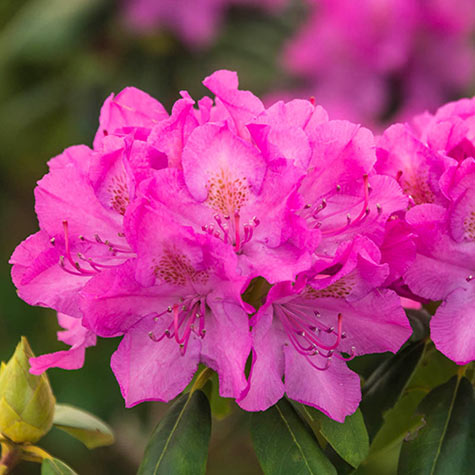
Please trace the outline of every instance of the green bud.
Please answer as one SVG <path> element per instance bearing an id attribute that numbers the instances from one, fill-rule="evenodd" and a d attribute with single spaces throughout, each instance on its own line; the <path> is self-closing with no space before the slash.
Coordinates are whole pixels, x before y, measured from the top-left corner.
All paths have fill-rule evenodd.
<path id="1" fill-rule="evenodd" d="M 40 376 L 29 374 L 29 359 L 34 356 L 26 338 L 22 337 L 12 357 L 7 364 L 1 362 L 0 373 L 0 433 L 16 443 L 34 443 L 49 431 L 52 425 L 55 406 L 55 401 L 49 381 L 45 373 Z"/>

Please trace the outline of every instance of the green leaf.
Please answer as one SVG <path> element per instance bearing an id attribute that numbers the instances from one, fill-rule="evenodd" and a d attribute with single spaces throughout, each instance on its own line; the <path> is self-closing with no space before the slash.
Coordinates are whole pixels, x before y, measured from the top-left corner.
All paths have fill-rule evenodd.
<path id="1" fill-rule="evenodd" d="M 112 429 L 108 425 L 92 414 L 84 410 L 69 405 L 61 404 L 56 404 L 53 423 L 57 428 L 62 430 L 79 440 L 90 449 L 102 446 L 111 445 L 115 441 Z"/>
<path id="2" fill-rule="evenodd" d="M 384 412 L 393 407 L 403 392 L 406 386 L 422 356 L 424 349 L 424 342 L 420 341 L 409 345 L 395 355 L 383 362 L 371 375 L 367 380 L 363 387 L 363 397 L 360 407 L 363 414 L 370 439 L 373 439 L 383 423 L 383 416 Z"/>
<path id="3" fill-rule="evenodd" d="M 379 475 L 394 475 L 397 471 L 399 455 L 403 440 L 406 435 L 421 426 L 422 414 L 416 414 L 417 407 L 423 398 L 435 387 L 441 385 L 457 373 L 458 366 L 435 349 L 434 344 L 427 344 L 424 353 L 403 392 L 393 408 L 384 413 L 384 423 L 372 442 L 369 455 L 357 471 L 358 475 L 371 475 L 375 473 Z"/>
<path id="4" fill-rule="evenodd" d="M 289 402 L 285 398 L 281 400 L 265 412 L 251 414 L 251 432 L 256 454 L 263 470 L 266 475 L 284 474 L 301 475 L 313 474 L 318 475 L 336 474 L 335 468 L 325 456 L 318 445 L 317 441 L 308 425 L 302 420 Z"/>
<path id="5" fill-rule="evenodd" d="M 409 436 L 403 444 L 399 460 L 398 473 L 406 475 L 435 475 L 472 474 L 475 466 L 475 402 L 473 389 L 468 379 L 455 376 L 446 383 L 432 390 L 420 403 L 418 410 L 424 417 L 425 424 L 417 431 Z"/>
<path id="6" fill-rule="evenodd" d="M 301 410 L 309 420 L 313 429 L 318 431 L 333 448 L 339 456 L 355 468 L 367 457 L 369 450 L 369 438 L 361 411 L 358 408 L 355 413 L 346 417 L 344 423 L 340 423 L 333 420 L 315 408 L 299 404 Z"/>
<path id="7" fill-rule="evenodd" d="M 201 389 L 206 395 L 210 404 L 211 412 L 213 419 L 221 420 L 229 416 L 235 408 L 235 404 L 233 399 L 229 398 L 224 398 L 220 396 L 219 391 L 219 382 L 217 373 L 213 372 L 213 373 L 209 379 L 206 383 Z"/>
<path id="8" fill-rule="evenodd" d="M 169 411 L 156 427 L 148 444 L 137 475 L 164 474 L 168 475 L 179 474 L 204 474 L 206 469 L 208 447 L 211 430 L 211 416 L 209 403 L 207 398 L 201 390 L 197 390 L 189 394 L 182 395 L 173 405 Z"/>
<path id="9" fill-rule="evenodd" d="M 75 42 L 81 39 L 80 33 L 86 34 L 88 18 L 96 12 L 102 1 L 96 0 L 33 0 L 26 3 L 3 29 L 0 36 L 0 60 L 20 57 L 35 60 L 53 59 L 59 55 L 68 53 Z"/>
<path id="10" fill-rule="evenodd" d="M 54 458 L 49 459 L 44 459 L 41 466 L 41 475 L 78 475 L 75 471 L 63 462 L 61 460 Z"/>
<path id="11" fill-rule="evenodd" d="M 452 376 L 456 374 L 458 366 L 438 351 L 431 344 L 427 346 L 423 356 L 406 387 L 403 393 L 393 408 L 386 412 L 384 416 L 384 423 L 374 440 L 372 444 L 371 451 L 379 450 L 391 444 L 401 444 L 406 434 L 420 425 L 421 415 L 416 413 L 417 407 L 423 398 L 434 388 L 449 380 Z"/>

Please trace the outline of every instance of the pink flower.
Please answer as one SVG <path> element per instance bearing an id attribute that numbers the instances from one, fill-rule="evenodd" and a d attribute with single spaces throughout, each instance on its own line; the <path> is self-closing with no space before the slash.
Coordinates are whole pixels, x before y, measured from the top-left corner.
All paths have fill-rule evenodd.
<path id="1" fill-rule="evenodd" d="M 426 2 L 422 0 L 363 0 L 356 2 L 349 0 L 309 0 L 309 18 L 287 47 L 284 57 L 285 64 L 293 72 L 307 81 L 301 93 L 308 96 L 312 95 L 329 110 L 332 117 L 342 117 L 367 124 L 377 124 L 391 115 L 404 119 L 427 108 L 434 108 L 454 94 L 463 94 L 473 81 L 475 49 L 472 40 L 475 23 L 473 4 L 468 0 Z"/>
<path id="2" fill-rule="evenodd" d="M 249 378 L 249 389 L 238 403 L 246 410 L 264 410 L 279 400 L 285 392 L 291 398 L 308 405 L 316 407 L 334 419 L 341 422 L 358 407 L 360 396 L 360 377 L 347 368 L 345 362 L 360 354 L 398 350 L 412 333 L 396 294 L 388 290 L 372 290 L 382 283 L 388 272 L 387 265 L 381 265 L 366 254 L 363 242 L 352 251 L 355 260 L 336 281 L 322 285 L 320 281 L 321 275 L 297 285 L 286 282 L 275 285 L 269 292 L 266 302 L 252 319 L 253 331 L 253 364 Z"/>
<path id="3" fill-rule="evenodd" d="M 401 218 L 408 202 L 395 178 L 375 172 L 375 141 L 370 131 L 347 121 L 330 120 L 325 110 L 309 101 L 280 102 L 267 109 L 252 92 L 239 90 L 236 73 L 218 70 L 203 82 L 216 96 L 195 101 L 184 91 L 169 116 L 156 100 L 131 87 L 105 101 L 93 150 L 83 146 L 70 148 L 50 162 L 50 172 L 40 181 L 36 193 L 40 231 L 21 244 L 11 257 L 13 278 L 21 297 L 31 304 L 49 306 L 61 312 L 60 323 L 69 330 L 60 336 L 72 349 L 31 360 L 35 374 L 50 367 L 77 368 L 83 364 L 85 347 L 95 344 L 95 337 L 123 337 L 111 363 L 128 408 L 145 400 L 169 401 L 183 391 L 201 362 L 219 374 L 221 396 L 234 398 L 247 410 L 263 410 L 284 395 L 317 407 L 338 421 L 354 411 L 360 399 L 359 378 L 346 367 L 345 359 L 371 352 L 396 351 L 411 333 L 397 294 L 387 288 L 406 274 L 414 257 L 413 231 Z M 245 366 L 251 351 L 254 359 L 251 374 L 246 379 Z"/>
<path id="4" fill-rule="evenodd" d="M 414 263 L 402 273 L 404 281 L 415 295 L 426 299 L 443 301 L 431 321 L 431 337 L 440 351 L 459 364 L 465 364 L 475 359 L 475 316 L 471 311 L 475 297 L 475 288 L 472 282 L 475 269 L 475 236 L 473 232 L 473 213 L 475 202 L 475 160 L 473 156 L 474 124 L 475 110 L 473 106 L 474 101 L 466 99 L 441 107 L 433 117 L 428 114 L 416 118 L 412 126 L 397 125 L 390 127 L 379 141 L 379 161 L 377 167 L 380 171 L 396 177 L 410 197 L 413 206 L 407 213 L 406 220 L 416 234 L 417 255 Z"/>
<path id="5" fill-rule="evenodd" d="M 72 317 L 80 319 L 82 315 L 79 306 L 79 292 L 91 278 L 106 269 L 122 264 L 135 254 L 126 241 L 123 229 L 123 218 L 130 201 L 134 199 L 139 182 L 167 164 L 166 157 L 144 141 L 150 132 L 150 126 L 168 116 L 162 106 L 148 95 L 133 88 L 127 88 L 115 97 L 111 96 L 107 99 L 101 111 L 100 126 L 96 135 L 94 150 L 82 145 L 69 148 L 49 162 L 50 172 L 39 181 L 35 190 L 36 208 L 40 230 L 20 244 L 11 257 L 13 280 L 18 289 L 18 295 L 30 304 L 50 307 L 66 315 L 60 318 L 60 324 Z M 66 328 L 80 328 L 80 323 L 68 322 Z"/>
<path id="6" fill-rule="evenodd" d="M 220 379 L 220 394 L 225 397 L 238 397 L 246 386 L 244 368 L 250 349 L 250 339 L 247 314 L 240 295 L 247 282 L 246 278 L 236 273 L 236 255 L 229 247 L 214 237 L 196 233 L 175 223 L 171 214 L 144 206 L 140 210 L 138 229 L 139 235 L 138 258 L 94 277 L 83 290 L 85 324 L 97 334 L 104 337 L 125 335 L 110 363 L 119 383 L 128 408 L 145 400 L 171 400 L 179 394 L 190 381 L 200 361 L 218 372 Z"/>

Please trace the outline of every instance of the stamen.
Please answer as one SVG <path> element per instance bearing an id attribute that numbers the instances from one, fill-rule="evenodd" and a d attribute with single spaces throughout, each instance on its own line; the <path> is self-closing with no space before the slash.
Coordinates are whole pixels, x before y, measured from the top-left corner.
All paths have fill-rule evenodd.
<path id="1" fill-rule="evenodd" d="M 465 280 L 468 282 L 472 281 L 474 278 L 474 276 L 472 275 L 468 275 L 470 276 L 467 276 Z"/>
<path id="2" fill-rule="evenodd" d="M 234 215 L 235 235 L 235 248 L 236 252 L 240 252 L 240 232 L 239 227 L 240 219 L 240 215 L 238 211 L 236 211 Z"/>
<path id="3" fill-rule="evenodd" d="M 297 352 L 306 358 L 309 363 L 315 368 L 322 371 L 328 369 L 332 358 L 333 357 L 344 360 L 351 360 L 355 355 L 355 350 L 352 346 L 351 354 L 347 357 L 340 354 L 337 349 L 343 338 L 346 338 L 346 334 L 342 330 L 342 313 L 338 314 L 337 329 L 333 326 L 327 327 L 321 321 L 316 319 L 321 315 L 315 309 L 310 315 L 299 309 L 303 307 L 307 309 L 309 308 L 296 302 L 283 305 L 276 305 L 274 309 L 288 337 L 288 340 Z M 336 338 L 333 344 L 324 343 L 317 337 L 322 331 L 328 334 L 334 333 Z M 323 366 L 316 364 L 313 358 L 323 358 L 326 360 Z"/>
<path id="4" fill-rule="evenodd" d="M 369 195 L 372 189 L 369 183 L 368 179 L 368 175 L 364 174 L 363 177 L 363 187 L 364 197 L 362 209 L 356 218 L 353 220 L 348 212 L 347 217 L 347 223 L 342 227 L 334 230 L 322 231 L 322 234 L 326 236 L 332 236 L 338 234 L 347 230 L 350 226 L 361 222 L 366 219 L 370 212 L 369 206 Z M 326 200 L 322 200 L 322 205 L 325 201 L 325 207 L 326 205 Z M 317 209 L 317 212 L 323 209 L 322 207 L 320 210 Z M 331 216 L 326 216 L 327 218 Z"/>
<path id="5" fill-rule="evenodd" d="M 241 225 L 241 218 L 240 214 L 237 210 L 234 214 L 234 218 L 232 221 L 229 215 L 222 216 L 218 214 L 214 215 L 214 219 L 218 227 L 219 228 L 215 228 L 214 224 L 201 225 L 202 231 L 220 239 L 225 243 L 229 243 L 233 245 L 236 252 L 240 252 L 243 245 L 251 240 L 253 236 L 254 230 L 260 223 L 260 220 L 255 216 L 247 223 Z M 223 218 L 226 222 L 223 222 Z"/>
<path id="6" fill-rule="evenodd" d="M 172 314 L 172 318 L 171 322 L 163 333 L 157 337 L 153 331 L 149 332 L 149 336 L 153 341 L 158 342 L 166 338 L 174 338 L 180 349 L 180 354 L 185 355 L 187 348 L 192 333 L 201 338 L 205 337 L 204 320 L 205 302 L 197 297 L 188 297 L 182 300 L 182 304 L 175 304 L 166 308 L 166 310 L 154 317 L 154 321 L 158 322 L 160 318 L 167 314 Z M 195 324 L 197 318 L 200 325 L 198 331 Z"/>
<path id="7" fill-rule="evenodd" d="M 91 271 L 82 269 L 79 263 L 73 260 L 70 252 L 69 231 L 68 224 L 67 220 L 63 220 L 63 226 L 65 242 L 65 256 L 61 256 L 60 257 L 60 265 L 63 270 L 73 275 L 84 276 L 88 276 L 95 275 L 97 271 Z M 65 261 L 65 257 L 67 259 L 74 269 L 75 269 L 79 272 L 72 271 L 66 268 Z"/>

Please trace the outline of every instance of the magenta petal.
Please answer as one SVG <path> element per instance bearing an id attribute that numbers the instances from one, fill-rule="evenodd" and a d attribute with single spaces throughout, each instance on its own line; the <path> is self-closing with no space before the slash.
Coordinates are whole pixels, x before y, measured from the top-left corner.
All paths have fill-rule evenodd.
<path id="1" fill-rule="evenodd" d="M 190 136 L 183 152 L 183 167 L 186 184 L 190 192 L 196 200 L 203 201 L 207 198 L 211 184 L 217 187 L 222 179 L 227 187 L 232 186 L 235 180 L 241 180 L 244 189 L 248 186 L 255 194 L 260 191 L 266 168 L 266 162 L 254 147 L 232 133 L 227 126 L 221 126 L 214 124 L 206 124 L 196 128 Z M 230 211 L 219 209 L 223 212 Z"/>
<path id="2" fill-rule="evenodd" d="M 71 346 L 70 350 L 65 350 L 39 356 L 30 359 L 30 363 L 31 367 L 30 372 L 33 374 L 40 374 L 52 367 L 56 367 L 69 370 L 79 369 L 83 366 L 85 357 L 85 351 L 87 347 L 95 346 L 96 342 L 96 336 L 90 331 L 82 326 L 81 319 L 68 316 L 64 314 L 58 314 L 58 320 L 61 326 L 67 330 L 58 332 L 58 339 Z"/>
<path id="3" fill-rule="evenodd" d="M 39 231 L 28 238 L 17 247 L 10 259 L 12 266 L 12 279 L 18 290 L 18 295 L 29 304 L 53 308 L 60 312 L 75 316 L 80 317 L 78 291 L 88 282 L 88 277 L 76 276 L 65 272 L 59 264 L 60 255 L 58 249 L 52 246 L 48 236 L 44 231 Z"/>
<path id="4" fill-rule="evenodd" d="M 113 242 L 117 240 L 117 233 L 120 229 L 121 216 L 104 208 L 99 201 L 91 184 L 87 171 L 91 163 L 98 158 L 90 149 L 84 146 L 75 146 L 67 149 L 60 155 L 49 162 L 50 172 L 39 181 L 35 191 L 36 202 L 35 207 L 41 229 L 45 230 L 51 236 L 60 236 L 64 235 L 63 221 L 67 221 L 70 236 L 85 235 L 89 237 L 99 234 L 103 240 L 109 239 Z"/>
<path id="5" fill-rule="evenodd" d="M 463 365 L 475 360 L 475 280 L 469 284 L 469 288 L 460 288 L 453 291 L 441 305 L 431 320 L 431 337 L 435 344 L 438 350 L 454 361 L 458 364 Z"/>
<path id="6" fill-rule="evenodd" d="M 198 366 L 199 359 L 200 343 L 194 336 L 191 337 L 185 354 L 181 355 L 179 346 L 174 339 L 165 338 L 159 342 L 155 342 L 148 336 L 149 332 L 154 330 L 155 324 L 152 318 L 144 318 L 126 333 L 118 348 L 111 358 L 111 367 L 119 383 L 127 407 L 131 407 L 144 401 L 161 401 L 168 402 L 182 392 L 191 380 Z"/>
<path id="7" fill-rule="evenodd" d="M 223 302 L 209 298 L 207 302 L 211 309 L 210 313 L 206 315 L 205 326 L 206 334 L 202 341 L 201 361 L 218 372 L 220 396 L 238 398 L 247 386 L 244 370 L 251 348 L 251 341 L 248 316 L 241 307 L 233 303 Z"/>
<path id="8" fill-rule="evenodd" d="M 202 83 L 216 95 L 216 103 L 226 109 L 239 135 L 244 138 L 249 137 L 249 133 L 245 126 L 264 110 L 262 102 L 253 94 L 249 91 L 244 91 L 238 90 L 238 77 L 236 72 L 224 70 L 220 70 L 215 72 L 204 80 Z"/>
<path id="9" fill-rule="evenodd" d="M 84 324 L 98 335 L 105 337 L 117 336 L 124 333 L 144 316 L 164 311 L 168 306 L 174 295 L 168 286 L 158 287 L 143 287 L 135 281 L 135 264 L 132 260 L 124 264 L 103 272 L 91 279 L 81 292 L 81 306 L 84 316 Z"/>
<path id="10" fill-rule="evenodd" d="M 285 355 L 285 388 L 288 397 L 304 404 L 315 407 L 323 412 L 331 418 L 339 422 L 344 422 L 345 417 L 353 413 L 357 408 L 361 399 L 360 381 L 359 376 L 348 368 L 345 362 L 335 359 L 330 364 L 329 368 L 323 371 L 316 369 L 309 364 L 307 360 L 292 347 L 288 346 L 284 349 Z"/>
<path id="11" fill-rule="evenodd" d="M 282 348 L 283 346 L 285 335 L 281 329 L 273 322 L 273 307 L 270 305 L 259 312 L 260 314 L 258 320 L 253 329 L 253 361 L 251 371 L 249 375 L 249 387 L 243 398 L 237 402 L 244 409 L 250 411 L 258 411 L 265 410 L 274 404 L 283 397 L 285 389 L 282 379 L 284 372 L 284 360 Z"/>
<path id="12" fill-rule="evenodd" d="M 343 330 L 347 336 L 341 343 L 340 350 L 350 353 L 353 346 L 356 355 L 390 351 L 395 353 L 412 334 L 412 329 L 402 307 L 399 296 L 393 291 L 386 289 L 378 289 L 371 292 L 361 299 L 355 302 L 347 303 L 338 299 L 319 299 L 316 304 L 324 318 L 327 312 L 334 315 L 338 312 L 342 314 Z"/>
<path id="13" fill-rule="evenodd" d="M 133 87 L 128 87 L 115 96 L 112 94 L 108 97 L 101 108 L 100 119 L 100 124 L 94 140 L 94 149 L 99 150 L 101 146 L 101 142 L 103 138 L 123 128 L 144 127 L 150 128 L 160 121 L 168 118 L 168 114 L 162 105 L 156 100 L 146 93 Z"/>
<path id="14" fill-rule="evenodd" d="M 167 155 L 169 167 L 174 167 L 181 168 L 181 160 L 182 152 L 188 137 L 193 130 L 198 124 L 198 120 L 194 117 L 193 112 L 194 101 L 190 97 L 186 96 L 176 102 L 173 108 L 171 117 L 158 123 L 152 130 L 147 141 L 158 150 Z"/>

